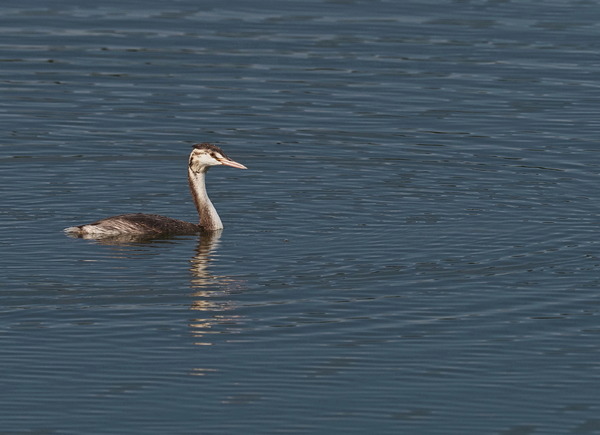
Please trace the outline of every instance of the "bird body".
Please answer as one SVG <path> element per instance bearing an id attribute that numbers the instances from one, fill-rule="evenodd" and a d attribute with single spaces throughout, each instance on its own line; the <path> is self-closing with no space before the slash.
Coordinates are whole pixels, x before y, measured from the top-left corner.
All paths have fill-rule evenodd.
<path id="1" fill-rule="evenodd" d="M 100 220 L 89 224 L 65 228 L 66 233 L 75 237 L 96 238 L 117 237 L 123 235 L 146 237 L 166 235 L 194 234 L 203 231 L 215 231 L 223 228 L 222 222 L 206 191 L 205 178 L 206 173 L 211 166 L 224 165 L 247 170 L 245 166 L 232 160 L 217 146 L 207 143 L 195 144 L 190 155 L 188 167 L 188 180 L 193 200 L 199 215 L 199 223 L 196 224 L 155 214 L 145 214 L 139 213 L 118 215 Z"/>

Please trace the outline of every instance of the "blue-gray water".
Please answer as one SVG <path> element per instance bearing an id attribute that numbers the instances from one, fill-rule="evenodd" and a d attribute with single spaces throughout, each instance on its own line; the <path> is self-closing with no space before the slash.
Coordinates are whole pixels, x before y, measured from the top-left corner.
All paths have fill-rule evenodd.
<path id="1" fill-rule="evenodd" d="M 40 1 L 3 2 L 0 8 L 0 246 L 1 288 L 0 434 L 511 434 L 600 434 L 599 205 L 598 197 L 600 69 L 598 1 L 230 1 Z M 219 238 L 189 236 L 143 243 L 108 244 L 65 237 L 62 228 L 125 212 L 158 213 L 187 220 L 196 220 L 185 177 L 191 143 L 213 141 L 250 169 L 213 168 L 208 175 L 209 192 L 226 226 Z"/>

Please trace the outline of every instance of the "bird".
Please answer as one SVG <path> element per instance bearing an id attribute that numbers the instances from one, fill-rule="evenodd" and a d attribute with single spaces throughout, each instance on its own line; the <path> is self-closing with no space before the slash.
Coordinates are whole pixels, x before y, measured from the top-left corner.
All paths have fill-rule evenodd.
<path id="1" fill-rule="evenodd" d="M 208 143 L 194 144 L 189 158 L 188 169 L 188 180 L 193 200 L 199 216 L 199 223 L 197 224 L 154 214 L 131 213 L 108 217 L 89 224 L 80 225 L 66 228 L 64 232 L 73 237 L 97 239 L 125 236 L 146 237 L 195 234 L 204 231 L 217 231 L 223 228 L 222 222 L 206 191 L 205 176 L 210 167 L 222 165 L 240 169 L 248 169 L 244 165 L 231 159 L 216 145 Z"/>

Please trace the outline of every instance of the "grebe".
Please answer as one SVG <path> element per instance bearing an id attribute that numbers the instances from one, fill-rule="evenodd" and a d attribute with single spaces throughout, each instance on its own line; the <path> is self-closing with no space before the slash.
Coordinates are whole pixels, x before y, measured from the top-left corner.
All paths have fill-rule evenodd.
<path id="1" fill-rule="evenodd" d="M 205 184 L 205 174 L 211 166 L 224 165 L 247 170 L 245 166 L 232 160 L 217 146 L 207 143 L 195 144 L 189 158 L 188 173 L 188 180 L 193 199 L 199 215 L 199 225 L 159 215 L 137 213 L 120 215 L 106 218 L 90 224 L 82 225 L 67 228 L 63 231 L 72 236 L 86 238 L 97 238 L 116 237 L 124 235 L 143 236 L 177 235 L 198 233 L 203 230 L 208 231 L 221 230 L 223 226 L 220 218 L 215 208 L 207 195 Z"/>

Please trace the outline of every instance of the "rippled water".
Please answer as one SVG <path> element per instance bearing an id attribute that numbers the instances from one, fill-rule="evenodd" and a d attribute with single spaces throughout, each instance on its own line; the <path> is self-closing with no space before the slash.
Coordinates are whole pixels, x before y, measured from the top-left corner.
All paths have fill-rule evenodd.
<path id="1" fill-rule="evenodd" d="M 9 2 L 0 6 L 0 169 L 0 225 L 2 386 L 0 390 L 1 433 L 242 433 L 599 434 L 598 255 L 598 102 L 600 63 L 595 49 L 600 11 L 597 1 L 417 1 L 191 2 L 123 2 Z M 250 170 L 211 169 L 207 187 L 226 227 L 222 233 L 140 242 L 106 243 L 66 238 L 62 228 L 125 212 L 147 212 L 195 220 L 184 172 L 191 143 L 213 141 Z"/>

